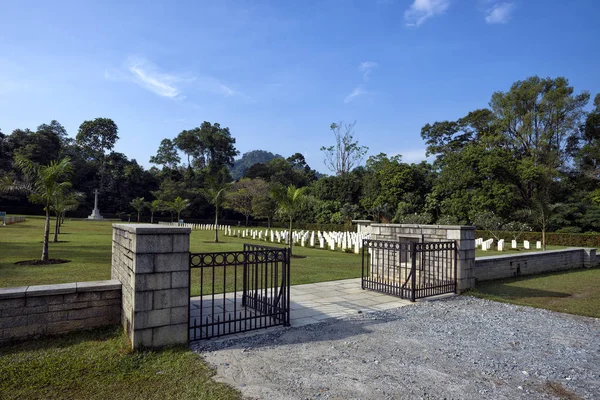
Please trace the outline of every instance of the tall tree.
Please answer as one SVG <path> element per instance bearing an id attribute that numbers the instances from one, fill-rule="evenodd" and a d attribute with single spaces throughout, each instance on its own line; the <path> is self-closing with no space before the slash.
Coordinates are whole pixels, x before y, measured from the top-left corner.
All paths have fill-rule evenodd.
<path id="1" fill-rule="evenodd" d="M 369 148 L 365 146 L 360 146 L 354 138 L 354 130 L 356 121 L 351 124 L 344 124 L 343 121 L 338 124 L 333 122 L 330 127 L 335 139 L 335 144 L 328 147 L 324 146 L 320 149 L 325 153 L 325 166 L 337 175 L 343 175 L 351 171 L 354 166 L 360 163 Z"/>
<path id="2" fill-rule="evenodd" d="M 249 217 L 253 212 L 253 200 L 256 195 L 258 190 L 255 186 L 255 182 L 259 181 L 265 183 L 264 181 L 260 180 L 241 179 L 240 181 L 233 183 L 231 189 L 227 194 L 226 201 L 230 208 L 239 213 L 245 216 L 245 225 L 248 226 Z"/>
<path id="3" fill-rule="evenodd" d="M 50 213 L 53 199 L 57 193 L 66 192 L 67 189 L 71 187 L 71 183 L 67 179 L 71 172 L 71 164 L 68 158 L 50 162 L 48 166 L 42 166 L 38 164 L 34 163 L 20 155 L 15 155 L 15 166 L 23 175 L 23 180 L 19 181 L 11 181 L 7 176 L 1 186 L 2 191 L 7 191 L 22 192 L 27 194 L 29 199 L 33 203 L 44 205 L 45 215 L 45 223 L 43 244 L 41 261 L 47 262 L 49 258 L 48 251 L 48 247 L 50 224 Z"/>
<path id="4" fill-rule="evenodd" d="M 118 127 L 112 119 L 106 118 L 97 118 L 90 121 L 84 121 L 80 126 L 76 138 L 77 144 L 81 146 L 90 158 L 97 160 L 99 163 L 100 189 L 102 192 L 104 185 L 104 179 L 105 153 L 113 149 L 116 142 L 119 138 L 118 133 Z"/>
<path id="5" fill-rule="evenodd" d="M 156 199 L 151 202 L 146 203 L 146 207 L 150 210 L 151 214 L 151 224 L 153 224 L 154 220 L 154 214 L 161 209 L 162 205 L 161 201 L 157 199 Z"/>
<path id="6" fill-rule="evenodd" d="M 171 139 L 166 138 L 162 140 L 155 156 L 151 156 L 149 161 L 154 164 L 161 165 L 167 168 L 173 169 L 179 164 L 181 160 L 177 152 L 175 145 Z"/>

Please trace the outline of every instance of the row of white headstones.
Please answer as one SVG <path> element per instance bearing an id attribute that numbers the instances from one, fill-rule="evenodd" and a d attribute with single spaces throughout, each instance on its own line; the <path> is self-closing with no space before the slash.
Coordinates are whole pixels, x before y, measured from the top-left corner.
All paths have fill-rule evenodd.
<path id="1" fill-rule="evenodd" d="M 485 251 L 491 250 L 495 239 L 489 239 L 484 241 L 483 238 L 476 238 L 475 243 L 476 247 L 481 247 L 482 250 Z M 505 247 L 505 243 L 504 239 L 500 239 L 497 243 L 497 251 L 504 251 Z M 524 239 L 523 244 L 523 249 L 530 249 L 531 247 L 530 242 Z M 516 240 L 511 240 L 511 249 L 518 249 L 518 244 Z M 537 240 L 536 245 L 536 249 L 542 249 L 542 242 Z"/>
<path id="2" fill-rule="evenodd" d="M 307 231 L 301 230 L 292 232 L 292 241 L 294 245 L 298 245 L 304 247 L 318 248 L 332 250 L 351 251 L 357 254 L 361 252 L 363 245 L 363 240 L 370 238 L 370 234 L 364 234 L 352 232 L 324 231 Z M 264 229 L 232 229 L 232 227 L 227 225 L 219 225 L 219 229 L 225 236 L 229 236 L 262 241 L 289 245 L 289 231 L 285 230 Z M 182 226 L 191 228 L 193 230 L 215 230 L 215 224 L 198 224 L 161 222 L 160 225 Z"/>

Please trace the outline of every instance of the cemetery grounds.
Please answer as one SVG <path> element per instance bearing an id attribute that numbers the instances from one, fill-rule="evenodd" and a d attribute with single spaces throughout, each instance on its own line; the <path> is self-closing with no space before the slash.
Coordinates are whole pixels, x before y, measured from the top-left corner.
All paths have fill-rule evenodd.
<path id="1" fill-rule="evenodd" d="M 116 327 L 20 343 L 0 348 L 0 393 L 6 398 L 107 398 L 108 393 L 117 398 L 237 398 L 241 394 L 230 387 L 211 380 L 214 371 L 185 347 L 179 347 L 157 351 L 130 352 L 120 327 Z M 27 217 L 27 221 L 0 229 L 0 287 L 101 280 L 110 279 L 111 247 L 111 222 L 65 221 L 58 243 L 50 243 L 50 257 L 71 260 L 67 263 L 42 266 L 19 266 L 13 264 L 18 261 L 38 259 L 41 252 L 44 219 L 37 217 Z M 600 269 L 592 269 L 484 283 L 470 293 L 478 297 L 582 315 L 600 317 Z M 292 285 L 360 277 L 360 255 L 327 250 L 304 248 L 297 246 L 293 253 L 302 257 L 292 259 Z M 191 237 L 191 252 L 240 250 L 243 243 L 253 240 L 219 235 L 222 243 L 214 244 L 214 231 L 193 231 Z M 497 255 L 496 251 L 479 251 L 476 256 Z M 501 254 L 514 252 L 509 249 Z"/>

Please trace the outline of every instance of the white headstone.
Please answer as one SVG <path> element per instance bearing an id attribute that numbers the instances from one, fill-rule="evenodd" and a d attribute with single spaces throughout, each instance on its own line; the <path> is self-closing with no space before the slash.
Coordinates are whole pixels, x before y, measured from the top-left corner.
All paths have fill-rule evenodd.
<path id="1" fill-rule="evenodd" d="M 529 241 L 525 240 L 524 241 L 524 248 L 526 249 L 530 249 L 530 245 Z"/>

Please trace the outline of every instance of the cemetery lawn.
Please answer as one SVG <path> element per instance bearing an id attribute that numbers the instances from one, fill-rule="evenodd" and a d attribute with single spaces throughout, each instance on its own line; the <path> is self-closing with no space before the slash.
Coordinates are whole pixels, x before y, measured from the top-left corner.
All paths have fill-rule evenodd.
<path id="1" fill-rule="evenodd" d="M 132 352 L 120 326 L 106 328 L 0 346 L 0 398 L 5 399 L 133 399 L 239 399 L 240 394 L 227 385 L 211 380 L 214 373 L 200 357 L 185 347 L 175 347 L 154 351 L 145 350 Z"/>
<path id="2" fill-rule="evenodd" d="M 600 268 L 592 268 L 530 276 L 526 276 L 478 283 L 476 289 L 471 290 L 466 294 L 485 299 L 545 309 L 579 315 L 600 318 Z"/>
<path id="3" fill-rule="evenodd" d="M 103 280 L 110 279 L 110 271 L 112 244 L 112 221 L 99 221 L 66 220 L 59 236 L 59 243 L 49 242 L 49 257 L 71 260 L 69 263 L 39 266 L 14 265 L 19 261 L 39 259 L 41 255 L 44 224 L 43 217 L 28 217 L 26 222 L 0 227 L 0 287 L 8 287 Z M 291 284 L 293 285 L 361 277 L 361 255 L 295 246 L 293 253 L 306 258 L 291 258 Z M 241 251 L 244 243 L 273 245 L 266 242 L 224 236 L 221 231 L 219 235 L 220 243 L 214 243 L 214 231 L 193 231 L 191 235 L 191 252 Z M 199 294 L 197 285 L 193 288 L 192 295 Z"/>

